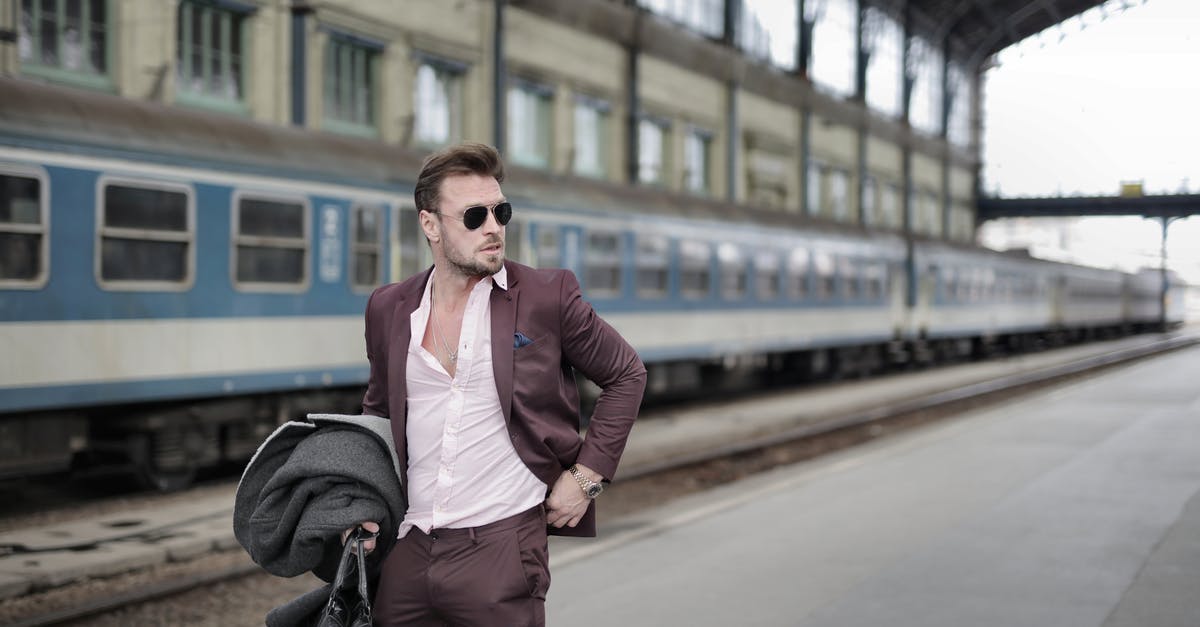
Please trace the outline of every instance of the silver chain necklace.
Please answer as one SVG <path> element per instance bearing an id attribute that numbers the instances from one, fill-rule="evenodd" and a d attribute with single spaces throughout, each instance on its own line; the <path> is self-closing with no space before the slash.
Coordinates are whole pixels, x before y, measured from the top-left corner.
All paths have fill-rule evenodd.
<path id="1" fill-rule="evenodd" d="M 450 363 L 455 364 L 457 360 L 458 350 L 451 350 L 445 339 L 445 334 L 441 329 L 436 310 L 435 301 L 435 284 L 431 284 L 430 288 L 431 294 L 431 315 L 433 318 L 435 336 L 447 356 Z"/>

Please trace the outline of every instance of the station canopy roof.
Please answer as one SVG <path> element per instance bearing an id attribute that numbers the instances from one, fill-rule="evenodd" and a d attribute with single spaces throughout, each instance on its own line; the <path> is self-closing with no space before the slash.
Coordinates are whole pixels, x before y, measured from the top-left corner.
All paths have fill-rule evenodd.
<path id="1" fill-rule="evenodd" d="M 934 41 L 940 41 L 947 37 L 966 46 L 969 57 L 979 61 L 1011 45 L 1095 7 L 1105 4 L 1105 0 L 906 0 L 893 0 L 892 5 L 900 9 L 906 3 L 931 21 Z M 1129 4 L 1135 0 L 1124 0 Z"/>

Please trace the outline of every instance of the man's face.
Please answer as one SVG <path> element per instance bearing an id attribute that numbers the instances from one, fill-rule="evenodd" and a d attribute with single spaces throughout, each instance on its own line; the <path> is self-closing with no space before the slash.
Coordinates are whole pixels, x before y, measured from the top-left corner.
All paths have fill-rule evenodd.
<path id="1" fill-rule="evenodd" d="M 497 222 L 491 207 L 505 200 L 498 182 L 489 175 L 466 175 L 449 176 L 442 181 L 440 191 L 439 217 L 423 213 L 422 223 L 435 248 L 440 247 L 443 256 L 450 269 L 468 277 L 487 277 L 501 269 L 504 258 L 505 227 Z M 486 221 L 477 229 L 469 230 L 464 226 L 462 218 L 465 210 L 474 206 L 489 207 Z"/>

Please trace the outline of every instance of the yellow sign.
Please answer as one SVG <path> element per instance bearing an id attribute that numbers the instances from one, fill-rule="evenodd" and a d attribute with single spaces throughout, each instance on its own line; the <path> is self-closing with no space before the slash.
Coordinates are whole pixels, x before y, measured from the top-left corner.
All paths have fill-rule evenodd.
<path id="1" fill-rule="evenodd" d="M 1143 196 L 1143 185 L 1141 181 L 1136 182 L 1122 182 L 1120 196 L 1123 197 L 1139 197 Z"/>

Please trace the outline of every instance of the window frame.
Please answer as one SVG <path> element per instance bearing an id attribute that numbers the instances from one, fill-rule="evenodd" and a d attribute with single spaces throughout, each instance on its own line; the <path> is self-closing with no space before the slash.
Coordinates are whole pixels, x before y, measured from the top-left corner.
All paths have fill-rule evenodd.
<path id="1" fill-rule="evenodd" d="M 382 112 L 380 105 L 380 83 L 381 67 L 386 47 L 385 43 L 368 39 L 337 28 L 322 26 L 318 28 L 327 35 L 322 53 L 321 125 L 323 129 L 345 134 L 374 138 L 379 135 L 379 119 Z M 331 70 L 335 57 L 338 68 L 348 61 L 352 75 L 359 66 L 355 61 L 355 52 L 361 52 L 363 61 L 366 67 L 362 76 L 366 82 L 368 94 L 366 98 L 367 113 L 365 121 L 332 115 L 330 104 L 333 97 L 332 86 L 335 79 L 340 83 L 346 105 L 353 108 L 358 104 L 353 97 L 344 95 L 354 91 L 357 76 L 334 76 Z"/>
<path id="2" fill-rule="evenodd" d="M 469 64 L 418 50 L 413 52 L 412 57 L 414 64 L 412 98 L 413 109 L 411 143 L 425 148 L 440 148 L 463 141 L 465 129 L 465 98 L 466 76 L 470 69 Z M 434 74 L 435 80 L 447 86 L 447 113 L 448 127 L 446 140 L 441 142 L 424 138 L 420 135 L 421 125 L 421 96 L 419 75 L 423 67 L 429 67 Z M 449 80 L 440 80 L 445 76 Z"/>
<path id="3" fill-rule="evenodd" d="M 717 254 L 719 278 L 719 295 L 722 300 L 728 302 L 741 302 L 748 298 L 750 290 L 750 281 L 747 275 L 750 268 L 750 259 L 743 247 L 733 243 L 725 242 L 717 245 L 716 250 Z"/>
<path id="4" fill-rule="evenodd" d="M 506 89 L 506 132 L 508 143 L 508 160 L 514 164 L 535 169 L 550 170 L 554 164 L 554 87 L 538 81 L 517 77 L 510 77 Z M 533 99 L 537 109 L 535 117 L 536 124 L 533 128 L 535 134 L 530 143 L 536 145 L 533 152 L 520 152 L 524 147 L 517 139 L 516 132 L 521 131 L 527 133 L 529 129 L 523 127 L 518 129 L 513 117 L 517 108 L 512 100 L 518 93 L 524 98 Z M 534 154 L 540 150 L 544 150 L 544 154 Z"/>
<path id="5" fill-rule="evenodd" d="M 702 196 L 711 196 L 713 192 L 712 164 L 713 160 L 712 147 L 715 138 L 715 134 L 705 129 L 693 126 L 688 128 L 684 137 L 684 155 L 683 186 L 685 191 Z M 697 179 L 692 168 L 692 146 L 698 146 L 702 163 L 699 166 L 698 186 Z"/>
<path id="6" fill-rule="evenodd" d="M 562 237 L 560 225 L 553 223 L 537 223 L 536 228 L 536 237 L 532 243 L 532 249 L 534 266 L 540 269 L 545 268 L 563 268 Z M 553 260 L 553 264 L 545 263 Z"/>
<path id="7" fill-rule="evenodd" d="M 370 293 L 377 287 L 386 283 L 384 258 L 386 235 L 386 206 L 380 203 L 354 202 L 350 208 L 350 227 L 348 231 L 349 247 L 348 245 L 347 278 L 353 293 Z M 375 210 L 379 226 L 375 243 L 360 242 L 357 238 L 360 210 Z M 374 252 L 377 258 L 376 267 L 376 283 L 369 285 L 356 282 L 358 266 L 357 260 L 359 252 Z"/>
<path id="8" fill-rule="evenodd" d="M 187 183 L 103 174 L 96 181 L 94 202 L 95 206 L 95 233 L 93 263 L 93 273 L 96 284 L 105 291 L 166 291 L 181 292 L 188 291 L 194 286 L 196 270 L 197 227 L 194 188 Z M 103 278 L 103 242 L 105 237 L 166 242 L 183 242 L 187 244 L 185 277 L 183 281 L 135 280 L 107 280 Z M 125 227 L 105 227 L 106 210 L 105 189 L 110 185 L 184 193 L 186 200 L 186 210 L 187 230 L 181 232 L 185 237 L 161 235 L 176 232 L 145 229 L 133 229 Z M 157 232 L 156 237 L 146 237 Z"/>
<path id="9" fill-rule="evenodd" d="M 657 116 L 644 114 L 638 117 L 637 126 L 638 140 L 637 169 L 637 185 L 657 187 L 669 187 L 670 154 L 669 145 L 670 122 L 664 118 Z M 646 171 L 646 162 L 643 156 L 648 144 L 644 140 L 643 132 L 644 125 L 656 128 L 659 134 L 658 141 L 658 155 L 657 174 L 656 178 L 647 178 L 643 176 Z"/>
<path id="10" fill-rule="evenodd" d="M 18 21 L 13 27 L 17 32 L 18 48 L 15 54 L 20 73 L 44 78 L 54 81 L 108 91 L 115 91 L 116 87 L 112 77 L 115 58 L 113 36 L 114 20 L 113 16 L 114 4 L 113 0 L 104 0 L 105 18 L 102 25 L 104 36 L 104 50 L 103 54 L 105 66 L 103 71 L 82 70 L 66 68 L 60 63 L 53 65 L 35 59 L 27 60 L 22 59 L 19 50 L 20 42 L 20 20 L 25 11 L 22 0 L 13 0 Z M 41 38 L 40 20 L 30 16 L 34 24 L 30 34 L 30 44 L 40 58 Z M 58 20 L 56 15 L 57 58 L 62 59 L 63 20 Z M 90 57 L 87 49 L 91 39 L 90 29 L 83 29 L 84 38 L 80 45 L 84 55 Z M 41 0 L 32 0 L 33 16 L 41 17 Z M 79 0 L 81 21 L 85 10 L 91 12 L 86 0 Z M 67 0 L 59 0 L 57 14 L 61 15 L 65 14 Z"/>
<path id="11" fill-rule="evenodd" d="M 39 207 L 39 225 L 29 225 L 14 222 L 0 223 L 0 232 L 28 234 L 36 234 L 41 236 L 38 262 L 39 270 L 36 278 L 28 280 L 0 278 L 0 289 L 22 289 L 33 290 L 40 289 L 47 284 L 50 274 L 51 223 L 49 214 L 51 207 L 50 197 L 49 176 L 42 166 L 23 166 L 12 164 L 0 163 L 0 175 L 9 176 L 16 178 L 29 178 L 38 181 L 39 187 L 38 203 Z"/>
<path id="12" fill-rule="evenodd" d="M 670 293 L 670 283 L 671 239 L 663 233 L 646 232 L 635 233 L 634 242 L 635 251 L 634 255 L 635 293 L 638 298 L 645 299 L 665 299 Z M 657 275 L 661 272 L 662 284 L 661 289 L 644 287 L 642 283 L 643 272 L 653 272 Z M 653 251 L 643 247 L 644 243 L 655 242 Z M 656 248 L 661 244 L 661 249 Z"/>
<path id="13" fill-rule="evenodd" d="M 203 0 L 179 0 L 177 8 L 175 87 L 176 101 L 186 105 L 199 106 L 244 114 L 250 113 L 246 101 L 246 74 L 250 69 L 246 61 L 251 55 L 247 54 L 251 38 L 247 36 L 247 21 L 257 13 L 257 7 L 226 2 L 211 2 Z M 184 21 L 184 6 L 191 8 L 188 24 L 197 17 L 198 10 L 223 19 L 219 54 L 222 72 L 229 75 L 232 70 L 232 43 L 237 39 L 240 52 L 239 72 L 236 78 L 238 95 L 232 99 L 206 90 L 194 90 L 189 88 L 183 74 L 185 68 L 191 69 L 193 53 L 190 36 L 186 38 L 188 45 L 185 50 Z M 211 45 L 201 50 L 204 84 L 209 83 L 212 64 L 211 52 L 215 46 Z M 211 31 L 205 29 L 201 35 L 205 38 L 211 38 Z M 229 25 L 227 34 L 224 23 Z M 188 78 L 195 78 L 193 73 Z"/>
<path id="14" fill-rule="evenodd" d="M 782 260 L 779 251 L 772 249 L 763 249 L 755 252 L 752 259 L 754 278 L 754 293 L 757 300 L 763 302 L 773 302 L 782 298 L 786 291 Z M 763 288 L 765 284 L 772 285 L 773 293 L 767 294 Z"/>
<path id="15" fill-rule="evenodd" d="M 231 197 L 230 217 L 230 282 L 234 289 L 240 292 L 273 293 L 302 293 L 308 291 L 312 283 L 313 275 L 312 267 L 314 247 L 312 207 L 308 198 L 301 195 L 267 191 L 235 189 Z M 241 281 L 237 278 L 238 268 L 238 247 L 242 245 L 263 247 L 268 246 L 279 248 L 295 248 L 279 245 L 292 238 L 265 236 L 242 236 L 239 232 L 241 201 L 247 199 L 301 205 L 303 213 L 304 245 L 303 277 L 299 283 L 285 283 L 254 281 Z"/>
<path id="16" fill-rule="evenodd" d="M 679 294 L 686 300 L 701 300 L 710 298 L 713 294 L 714 274 L 713 269 L 713 256 L 715 252 L 713 242 L 699 239 L 683 239 L 678 242 L 677 249 L 679 280 Z M 701 272 L 706 278 L 704 291 L 690 289 L 684 275 L 692 271 Z M 706 251 L 703 259 L 690 253 L 697 252 L 702 248 Z M 700 260 L 701 263 L 688 263 Z"/>
<path id="17" fill-rule="evenodd" d="M 602 180 L 609 178 L 609 165 L 610 145 L 609 128 L 611 123 L 612 105 L 608 100 L 580 93 L 576 93 L 574 99 L 572 110 L 572 147 L 571 172 L 578 176 Z M 594 113 L 596 124 L 594 129 L 595 135 L 597 169 L 594 170 L 581 169 L 579 160 L 580 132 L 579 115 L 582 108 Z"/>
<path id="18" fill-rule="evenodd" d="M 589 296 L 599 298 L 613 298 L 622 295 L 625 284 L 623 263 L 627 246 L 625 232 L 619 230 L 602 228 L 585 230 L 583 253 L 582 257 L 584 280 L 584 291 Z M 597 267 L 607 269 L 613 272 L 616 282 L 615 287 L 605 287 L 597 288 L 591 280 L 592 270 Z M 616 244 L 615 252 L 600 254 L 594 251 L 592 246 L 593 238 L 600 236 L 612 237 Z"/>

